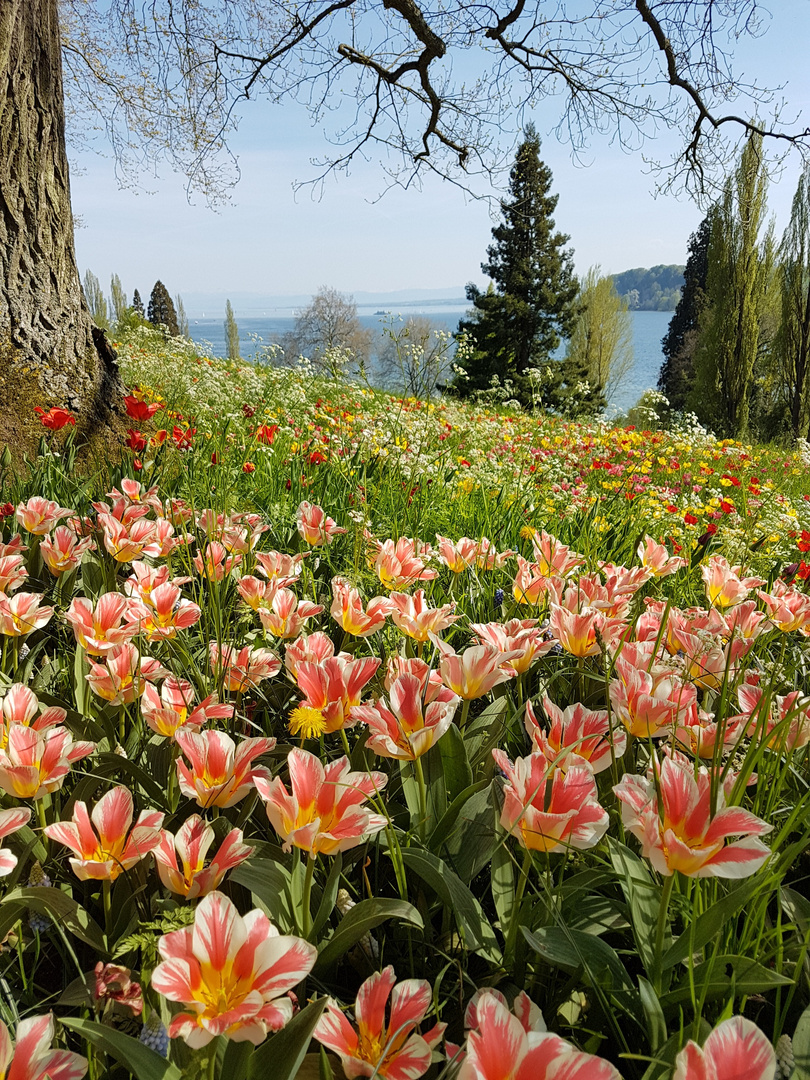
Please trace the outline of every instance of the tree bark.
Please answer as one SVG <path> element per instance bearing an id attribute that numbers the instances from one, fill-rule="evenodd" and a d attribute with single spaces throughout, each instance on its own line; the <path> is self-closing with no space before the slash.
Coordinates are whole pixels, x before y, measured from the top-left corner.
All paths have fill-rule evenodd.
<path id="1" fill-rule="evenodd" d="M 94 327 L 83 294 L 75 255 L 65 134 L 63 88 L 57 0 L 0 0 L 0 313 L 0 441 L 18 452 L 32 446 L 43 431 L 33 408 L 59 406 L 73 412 L 79 436 L 108 435 L 122 428 L 122 386 L 114 352 L 101 331 Z"/>

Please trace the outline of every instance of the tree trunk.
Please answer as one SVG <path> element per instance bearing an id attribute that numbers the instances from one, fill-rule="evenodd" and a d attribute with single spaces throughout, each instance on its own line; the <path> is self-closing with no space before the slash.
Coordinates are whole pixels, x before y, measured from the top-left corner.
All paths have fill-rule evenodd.
<path id="1" fill-rule="evenodd" d="M 15 452 L 33 446 L 43 430 L 33 408 L 59 406 L 73 412 L 80 437 L 109 436 L 122 426 L 122 386 L 114 352 L 101 331 L 94 327 L 83 295 L 75 256 L 65 136 L 63 88 L 57 0 L 0 0 L 0 285 L 0 446 L 6 442 Z"/>

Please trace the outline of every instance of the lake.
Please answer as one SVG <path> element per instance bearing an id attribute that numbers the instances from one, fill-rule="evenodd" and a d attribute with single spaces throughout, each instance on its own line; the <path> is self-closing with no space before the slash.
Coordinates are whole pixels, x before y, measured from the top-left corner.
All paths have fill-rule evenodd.
<path id="1" fill-rule="evenodd" d="M 631 312 L 633 327 L 634 364 L 626 379 L 617 389 L 609 403 L 615 410 L 623 411 L 635 404 L 646 389 L 655 388 L 662 361 L 661 341 L 667 329 L 672 312 Z M 260 346 L 278 342 L 294 328 L 295 314 L 288 309 L 276 313 L 270 312 L 265 316 L 237 317 L 240 336 L 240 348 L 243 359 L 252 359 Z M 226 352 L 224 318 L 204 317 L 190 320 L 190 334 L 194 341 L 209 348 L 213 355 L 222 356 Z M 412 315 L 426 316 L 436 327 L 453 331 L 468 308 L 437 305 L 403 309 L 401 313 L 403 320 Z M 391 325 L 391 317 L 369 309 L 359 308 L 358 313 L 362 325 L 382 335 L 386 324 Z M 374 377 L 373 363 L 370 374 Z"/>

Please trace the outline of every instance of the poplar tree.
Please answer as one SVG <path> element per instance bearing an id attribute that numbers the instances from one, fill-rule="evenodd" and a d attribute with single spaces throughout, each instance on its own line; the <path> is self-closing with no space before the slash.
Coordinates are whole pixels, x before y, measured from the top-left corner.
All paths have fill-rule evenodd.
<path id="1" fill-rule="evenodd" d="M 240 350 L 240 340 L 238 328 L 230 300 L 226 300 L 226 316 L 224 325 L 228 359 L 235 360 L 241 359 Z"/>
<path id="2" fill-rule="evenodd" d="M 155 327 L 164 326 L 168 334 L 175 337 L 179 335 L 179 330 L 175 308 L 170 295 L 162 282 L 158 280 L 152 290 L 147 311 L 147 319 Z"/>
<path id="3" fill-rule="evenodd" d="M 88 308 L 92 319 L 95 325 L 104 330 L 109 330 L 109 317 L 108 306 L 99 279 L 88 269 L 84 276 L 83 286 Z"/>
<path id="4" fill-rule="evenodd" d="M 676 410 L 684 410 L 694 378 L 694 356 L 699 341 L 700 319 L 706 302 L 709 244 L 711 236 L 714 209 L 710 209 L 690 238 L 682 292 L 662 343 L 664 359 L 658 378 L 658 388 L 667 398 L 671 407 Z"/>
<path id="5" fill-rule="evenodd" d="M 777 363 L 788 406 L 792 433 L 794 438 L 810 436 L 810 166 L 804 167 L 793 201 L 790 220 L 782 239 L 779 252 L 778 277 L 781 301 L 781 317 L 775 345 Z"/>
<path id="6" fill-rule="evenodd" d="M 112 315 L 116 325 L 120 324 L 125 317 L 128 307 L 126 295 L 119 277 L 116 273 L 111 276 L 111 299 Z"/>
<path id="7" fill-rule="evenodd" d="M 189 322 L 181 296 L 178 294 L 175 299 L 175 305 L 178 328 L 179 335 L 187 338 L 190 336 L 189 331 Z"/>
<path id="8" fill-rule="evenodd" d="M 752 136 L 746 143 L 736 169 L 726 182 L 713 219 L 708 252 L 707 303 L 700 321 L 700 341 L 695 357 L 695 381 L 688 402 L 702 421 L 709 423 L 725 435 L 739 437 L 748 434 L 755 365 L 761 344 L 759 320 L 764 306 L 771 270 L 771 243 L 759 237 L 765 221 L 767 181 L 760 136 Z"/>
<path id="9" fill-rule="evenodd" d="M 601 392 L 609 399 L 633 366 L 632 323 L 627 301 L 618 294 L 612 277 L 601 275 L 601 268 L 597 265 L 589 269 L 582 282 L 577 299 L 578 311 L 569 343 L 566 359 L 569 365 L 576 363 L 583 365 L 590 386 Z"/>
<path id="10" fill-rule="evenodd" d="M 469 317 L 459 323 L 459 333 L 466 331 L 476 344 L 461 364 L 453 388 L 463 396 L 490 387 L 493 375 L 513 383 L 513 396 L 524 405 L 540 404 L 554 409 L 563 399 L 562 386 L 570 382 L 563 369 L 548 371 L 554 353 L 573 328 L 578 285 L 573 270 L 573 253 L 565 248 L 570 237 L 555 230 L 553 215 L 559 197 L 550 193 L 552 173 L 540 159 L 540 140 L 531 124 L 526 130 L 509 178 L 509 198 L 501 201 L 501 221 L 492 230 L 493 242 L 487 249 L 488 260 L 481 267 L 494 285 L 484 293 L 471 283 L 465 291 L 474 308 Z M 538 403 L 538 389 L 543 400 Z"/>

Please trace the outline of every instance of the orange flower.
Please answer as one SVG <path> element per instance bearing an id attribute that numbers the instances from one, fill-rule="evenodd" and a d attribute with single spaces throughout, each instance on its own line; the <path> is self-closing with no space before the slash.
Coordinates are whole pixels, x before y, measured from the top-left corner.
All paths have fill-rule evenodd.
<path id="1" fill-rule="evenodd" d="M 75 426 L 75 418 L 68 412 L 60 408 L 54 407 L 46 411 L 40 407 L 36 407 L 34 411 L 40 417 L 42 425 L 50 430 L 57 431 L 69 424 Z"/>

